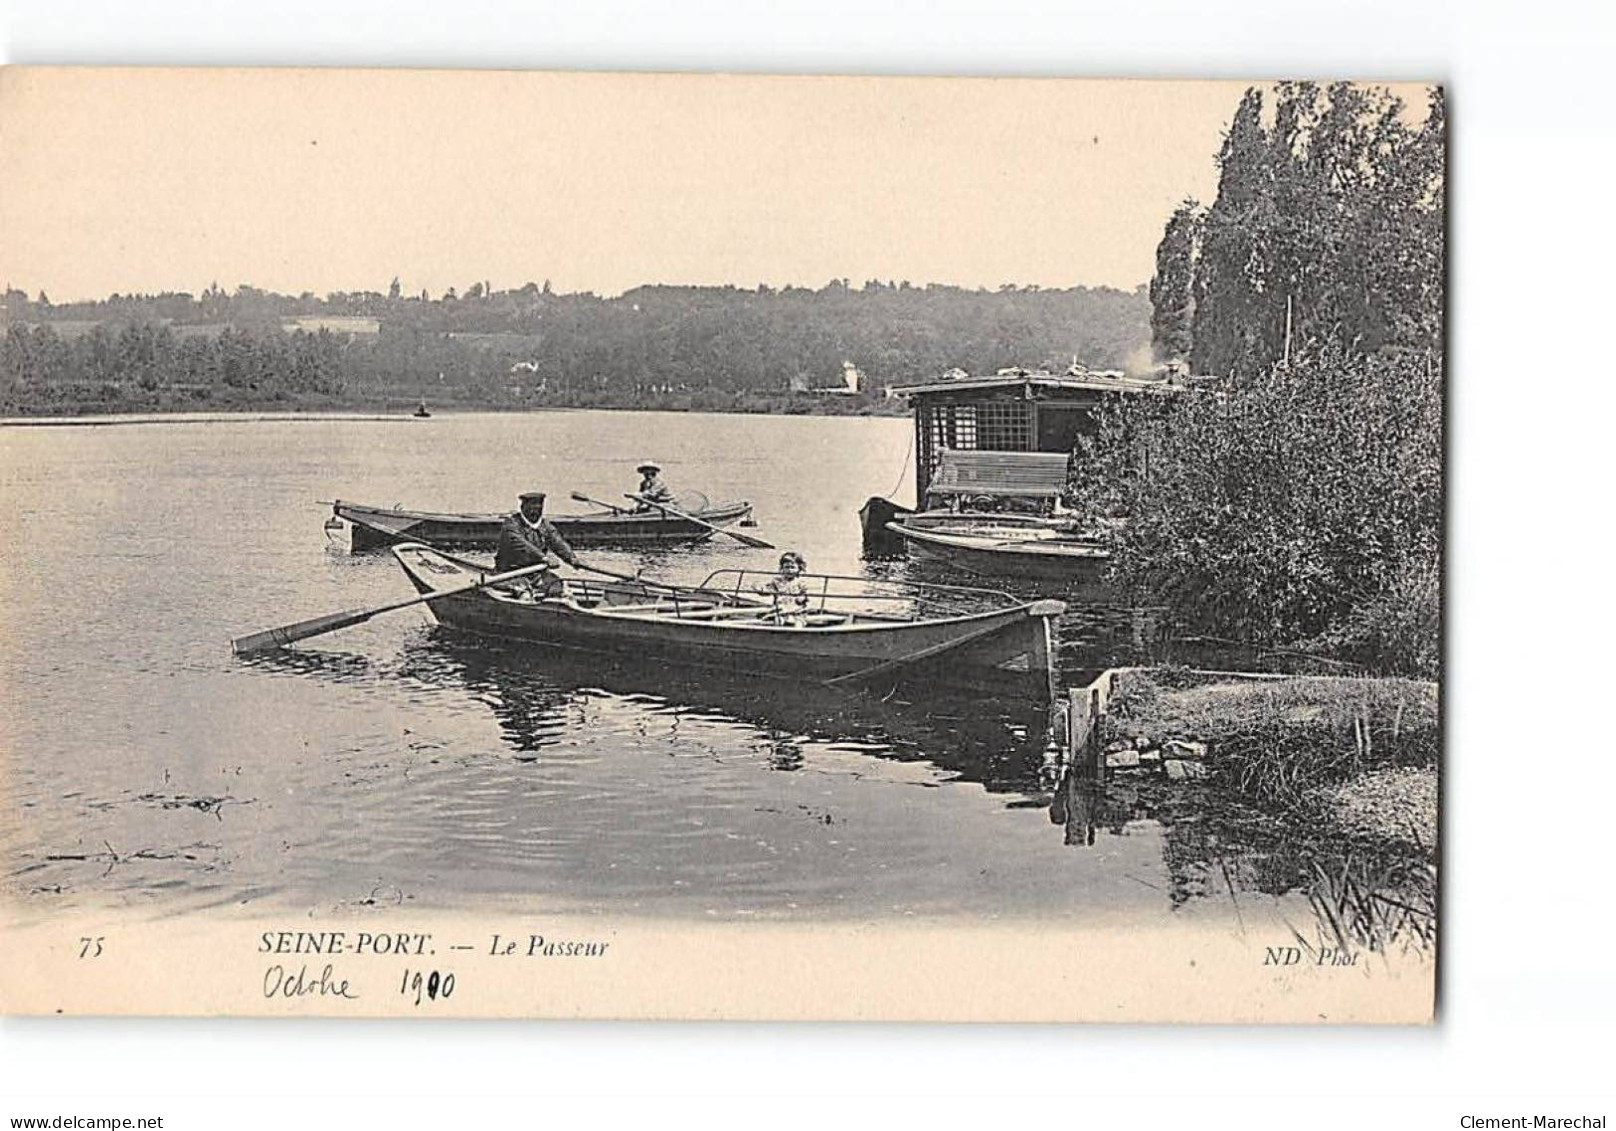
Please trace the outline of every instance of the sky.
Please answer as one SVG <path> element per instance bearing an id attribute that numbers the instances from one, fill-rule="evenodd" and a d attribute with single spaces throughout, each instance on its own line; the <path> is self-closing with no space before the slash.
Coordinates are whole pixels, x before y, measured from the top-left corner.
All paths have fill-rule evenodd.
<path id="1" fill-rule="evenodd" d="M 1163 223 L 1181 199 L 1215 195 L 1215 152 L 1245 83 L 1090 80 L 853 78 L 459 71 L 10 68 L 0 72 L 0 282 L 62 302 L 125 293 L 249 285 L 285 293 L 384 290 L 396 275 L 407 294 L 489 282 L 495 290 L 548 280 L 555 290 L 614 294 L 643 283 L 819 286 L 836 277 L 953 284 L 1135 287 L 1148 281 Z"/>

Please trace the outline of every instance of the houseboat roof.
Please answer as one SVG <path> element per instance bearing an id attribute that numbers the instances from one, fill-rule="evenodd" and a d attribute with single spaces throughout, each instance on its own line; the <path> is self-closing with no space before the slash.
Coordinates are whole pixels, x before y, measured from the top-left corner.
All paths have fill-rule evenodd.
<path id="1" fill-rule="evenodd" d="M 891 392 L 896 395 L 910 396 L 952 392 L 980 391 L 1027 386 L 1055 390 L 1098 392 L 1160 392 L 1177 391 L 1177 387 L 1166 379 L 1129 376 L 1120 371 L 1075 370 L 1060 374 L 1039 371 L 1009 370 L 990 376 L 970 376 L 962 373 L 923 383 L 892 386 Z"/>

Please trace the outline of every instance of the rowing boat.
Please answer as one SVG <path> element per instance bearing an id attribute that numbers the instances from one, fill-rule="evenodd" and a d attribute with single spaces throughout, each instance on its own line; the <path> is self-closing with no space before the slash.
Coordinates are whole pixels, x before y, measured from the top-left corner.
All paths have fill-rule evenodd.
<path id="1" fill-rule="evenodd" d="M 1058 527 L 981 519 L 956 524 L 915 522 L 916 515 L 888 525 L 888 530 L 902 538 L 915 557 L 937 561 L 973 574 L 1071 582 L 1091 582 L 1100 578 L 1111 558 L 1104 545 L 1093 539 L 1078 537 Z"/>
<path id="2" fill-rule="evenodd" d="M 333 503 L 333 516 L 350 523 L 352 550 L 361 551 L 407 542 L 417 542 L 442 547 L 493 548 L 497 543 L 506 514 L 425 512 L 372 506 L 340 500 Z M 696 523 L 657 512 L 601 511 L 582 514 L 549 514 L 550 521 L 572 546 L 691 542 L 709 539 L 716 532 Z M 744 500 L 689 510 L 690 515 L 711 526 L 724 526 L 744 519 L 751 511 L 751 503 Z"/>
<path id="3" fill-rule="evenodd" d="M 570 579 L 562 596 L 537 599 L 521 586 L 466 591 L 431 602 L 431 613 L 447 628 L 534 644 L 718 668 L 743 677 L 765 676 L 837 686 L 893 687 L 916 678 L 974 693 L 1049 701 L 1055 685 L 1053 623 L 1066 607 L 1059 600 L 1021 601 L 997 591 L 803 574 L 811 599 L 802 615 L 782 619 L 771 601 L 753 588 L 772 574 L 729 568 L 713 573 L 698 587 L 631 579 L 603 582 Z M 421 595 L 471 585 L 486 573 L 484 566 L 417 544 L 394 546 L 391 552 Z"/>

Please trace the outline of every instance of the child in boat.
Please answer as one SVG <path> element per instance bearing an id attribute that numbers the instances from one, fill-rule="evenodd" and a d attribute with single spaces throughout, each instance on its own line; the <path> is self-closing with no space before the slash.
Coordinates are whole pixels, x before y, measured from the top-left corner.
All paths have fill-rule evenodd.
<path id="1" fill-rule="evenodd" d="M 788 551 L 780 557 L 777 576 L 756 587 L 756 591 L 773 595 L 774 603 L 771 619 L 776 623 L 800 627 L 805 627 L 809 601 L 808 587 L 801 575 L 806 569 L 805 557 L 794 551 Z"/>

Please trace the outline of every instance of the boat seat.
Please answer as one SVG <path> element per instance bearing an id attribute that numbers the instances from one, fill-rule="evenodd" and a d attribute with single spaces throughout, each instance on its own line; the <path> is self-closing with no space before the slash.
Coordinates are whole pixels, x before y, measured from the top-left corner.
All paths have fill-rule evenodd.
<path id="1" fill-rule="evenodd" d="M 620 613 L 672 612 L 678 607 L 673 602 L 657 602 L 655 603 L 625 604 L 621 605 L 604 604 L 597 607 L 600 612 Z"/>
<path id="2" fill-rule="evenodd" d="M 748 616 L 756 617 L 769 614 L 772 610 L 768 605 L 748 605 L 746 606 L 728 606 L 695 610 L 680 614 L 682 619 L 709 619 L 736 618 Z"/>

